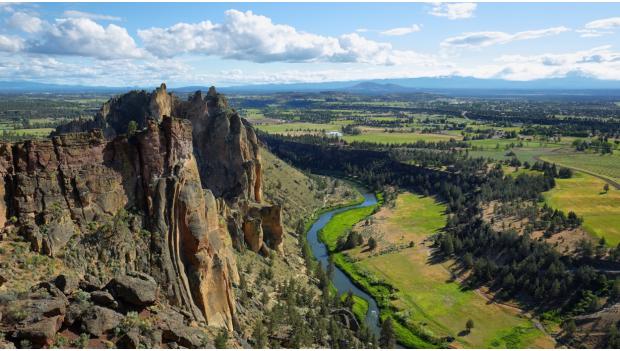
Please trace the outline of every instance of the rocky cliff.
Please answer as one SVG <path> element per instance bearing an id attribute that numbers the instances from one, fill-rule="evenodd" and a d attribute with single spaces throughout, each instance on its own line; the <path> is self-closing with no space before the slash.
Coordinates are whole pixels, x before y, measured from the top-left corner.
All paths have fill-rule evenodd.
<path id="1" fill-rule="evenodd" d="M 216 216 L 218 211 L 210 191 L 203 192 L 192 146 L 192 129 L 189 121 L 167 117 L 159 123 L 149 119 L 145 129 L 129 139 L 121 135 L 108 142 L 100 131 L 55 136 L 50 140 L 2 145 L 0 172 L 5 193 L 3 225 L 8 217 L 32 244 L 33 249 L 45 254 L 63 257 L 69 266 L 80 275 L 90 275 L 103 279 L 133 271 L 147 273 L 155 279 L 161 288 L 165 300 L 188 311 L 195 320 L 232 328 L 234 300 L 230 284 L 238 277 L 225 226 L 221 226 Z"/>
<path id="2" fill-rule="evenodd" d="M 203 188 L 209 189 L 215 198 L 220 200 L 220 213 L 224 218 L 236 249 L 243 249 L 248 242 L 248 247 L 257 252 L 269 249 L 281 251 L 282 232 L 280 207 L 263 203 L 262 194 L 262 166 L 257 137 L 250 125 L 233 109 L 229 106 L 226 98 L 211 87 L 205 95 L 200 90 L 183 100 L 168 92 L 164 83 L 150 94 L 144 91 L 133 91 L 114 98 L 105 103 L 92 121 L 77 121 L 58 127 L 56 134 L 88 130 L 95 127 L 105 132 L 104 136 L 108 138 L 127 133 L 130 122 L 134 121 L 139 130 L 145 128 L 150 120 L 160 122 L 166 115 L 187 120 L 192 123 L 193 150 Z M 260 206 L 260 210 L 251 210 Z M 248 228 L 256 228 L 253 232 Z"/>
<path id="3" fill-rule="evenodd" d="M 33 250 L 62 260 L 65 265 L 82 279 L 94 280 L 103 283 L 127 274 L 146 274 L 156 282 L 159 292 L 158 299 L 178 308 L 193 321 L 233 329 L 236 305 L 232 285 L 239 280 L 233 248 L 267 254 L 272 250 L 283 254 L 281 207 L 262 203 L 262 172 L 258 143 L 254 132 L 212 87 L 206 95 L 197 92 L 184 101 L 166 91 L 164 84 L 153 92 L 135 91 L 113 98 L 104 104 L 93 120 L 72 122 L 59 128 L 51 139 L 0 145 L 0 187 L 4 200 L 0 202 L 0 224 L 6 233 L 17 232 L 29 241 Z"/>

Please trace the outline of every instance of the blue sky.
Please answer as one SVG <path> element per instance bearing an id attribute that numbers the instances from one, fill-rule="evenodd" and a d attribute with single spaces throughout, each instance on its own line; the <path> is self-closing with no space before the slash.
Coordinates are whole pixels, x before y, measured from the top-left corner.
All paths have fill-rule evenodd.
<path id="1" fill-rule="evenodd" d="M 170 85 L 214 84 L 224 86 L 243 84 L 334 81 L 370 78 L 394 78 L 453 75 L 524 80 L 557 77 L 575 74 L 603 79 L 620 80 L 620 4 L 614 3 L 390 3 L 173 3 L 8 3 L 0 5 L 0 80 L 25 80 L 54 83 L 96 85 L 152 85 L 165 80 Z"/>

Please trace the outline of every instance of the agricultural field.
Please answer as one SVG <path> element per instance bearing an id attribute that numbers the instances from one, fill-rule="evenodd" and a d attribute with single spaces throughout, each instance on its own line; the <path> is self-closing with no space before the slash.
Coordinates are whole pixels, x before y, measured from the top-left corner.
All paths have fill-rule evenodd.
<path id="1" fill-rule="evenodd" d="M 564 166 L 593 173 L 617 182 L 620 182 L 620 153 L 618 152 L 611 154 L 602 155 L 593 153 L 583 152 L 577 152 L 570 150 L 568 151 L 552 153 L 541 155 L 541 159 L 546 161 L 555 163 Z"/>
<path id="2" fill-rule="evenodd" d="M 262 113 L 260 109 L 253 109 L 249 108 L 247 109 L 243 109 L 239 111 L 240 115 L 245 118 L 251 121 L 261 120 L 265 118 L 264 114 Z"/>
<path id="3" fill-rule="evenodd" d="M 288 123 L 266 124 L 256 125 L 256 128 L 267 133 L 292 135 L 324 133 L 330 131 L 340 131 L 342 124 L 334 123 L 326 124 L 298 122 L 300 123 Z"/>
<path id="4" fill-rule="evenodd" d="M 610 185 L 608 191 L 604 191 L 604 186 L 606 182 L 596 177 L 580 172 L 575 172 L 572 178 L 568 179 L 557 179 L 555 187 L 544 194 L 545 200 L 551 207 L 566 211 L 573 211 L 584 218 L 583 226 L 585 230 L 599 238 L 605 237 L 607 244 L 615 247 L 620 241 L 620 190 Z"/>
<path id="5" fill-rule="evenodd" d="M 533 347 L 554 347 L 553 342 L 531 324 L 528 320 L 518 316 L 514 308 L 490 303 L 476 291 L 467 291 L 462 289 L 458 281 L 454 279 L 451 272 L 454 262 L 450 261 L 440 264 L 430 264 L 431 249 L 426 239 L 445 225 L 444 206 L 430 197 L 423 197 L 410 193 L 405 193 L 398 196 L 394 208 L 384 207 L 372 217 L 371 229 L 359 224 L 355 229 L 363 232 L 370 230 L 378 239 L 377 251 L 388 250 L 383 254 L 370 254 L 359 248 L 346 252 L 351 256 L 357 269 L 378 280 L 384 281 L 398 290 L 390 303 L 397 311 L 400 318 L 432 335 L 450 335 L 455 337 L 454 346 L 488 348 Z M 467 319 L 472 319 L 476 326 L 468 333 L 464 330 Z M 394 251 L 389 251 L 393 247 L 401 248 Z M 410 242 L 414 243 L 414 247 L 408 247 Z"/>
<path id="6" fill-rule="evenodd" d="M 91 118 L 107 98 L 102 96 L 85 97 L 78 95 L 46 95 L 31 94 L 26 95 L 12 95 L 0 96 L 0 141 L 13 141 L 29 139 L 45 138 L 59 125 L 78 118 Z"/>
<path id="7" fill-rule="evenodd" d="M 356 135 L 346 135 L 342 138 L 348 142 L 368 142 L 388 144 L 415 143 L 414 142 L 422 140 L 427 141 L 448 141 L 451 139 L 460 139 L 463 137 L 444 134 L 418 133 L 398 132 L 392 132 L 394 133 L 380 131 L 374 132 L 362 132 L 362 134 Z"/>

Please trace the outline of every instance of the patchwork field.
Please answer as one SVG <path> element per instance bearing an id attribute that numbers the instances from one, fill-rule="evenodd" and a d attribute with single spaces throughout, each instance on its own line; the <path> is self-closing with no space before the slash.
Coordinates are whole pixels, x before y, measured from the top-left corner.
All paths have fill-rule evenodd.
<path id="1" fill-rule="evenodd" d="M 396 132 L 392 133 L 380 131 L 374 132 L 367 132 L 357 135 L 347 135 L 342 138 L 348 142 L 360 141 L 378 143 L 390 144 L 411 143 L 422 140 L 427 141 L 448 141 L 451 139 L 455 139 L 459 140 L 463 138 L 460 136 L 444 134 L 417 133 L 403 132 Z"/>
<path id="2" fill-rule="evenodd" d="M 583 227 L 590 233 L 598 237 L 605 237 L 609 246 L 616 246 L 620 241 L 620 191 L 611 186 L 607 192 L 602 190 L 606 182 L 591 175 L 580 172 L 575 172 L 573 177 L 569 179 L 557 179 L 555 188 L 545 193 L 545 201 L 554 208 L 560 209 L 566 212 L 573 211 L 584 218 Z"/>
<path id="3" fill-rule="evenodd" d="M 287 123 L 273 124 L 257 125 L 256 128 L 260 130 L 268 133 L 279 134 L 306 134 L 319 132 L 334 131 L 340 131 L 341 127 L 341 124 L 330 124 L 308 123 L 301 122 L 299 123 Z"/>
<path id="4" fill-rule="evenodd" d="M 574 152 L 559 152 L 542 155 L 540 159 L 576 169 L 588 171 L 620 183 L 620 153 L 608 154 L 604 155 L 582 152 Z"/>
<path id="5" fill-rule="evenodd" d="M 476 291 L 463 291 L 450 272 L 452 261 L 434 265 L 429 261 L 431 249 L 425 239 L 442 228 L 446 220 L 444 215 L 445 207 L 430 197 L 422 197 L 408 192 L 398 196 L 394 207 L 385 206 L 372 217 L 372 224 L 368 226 L 361 224 L 354 229 L 377 238 L 378 246 L 375 252 L 386 252 L 381 254 L 371 253 L 363 248 L 356 248 L 346 253 L 353 258 L 355 270 L 368 281 L 382 281 L 397 289 L 387 303 L 397 310 L 396 314 L 403 325 L 408 325 L 410 329 L 421 330 L 428 335 L 439 336 L 449 335 L 455 338 L 452 346 L 487 348 L 534 347 L 539 348 L 554 347 L 553 341 L 533 326 L 529 320 L 518 316 L 518 312 L 509 307 L 490 303 Z M 468 319 L 472 319 L 476 325 L 469 334 L 465 330 L 465 324 Z M 410 248 L 410 242 L 414 242 L 414 246 Z"/>

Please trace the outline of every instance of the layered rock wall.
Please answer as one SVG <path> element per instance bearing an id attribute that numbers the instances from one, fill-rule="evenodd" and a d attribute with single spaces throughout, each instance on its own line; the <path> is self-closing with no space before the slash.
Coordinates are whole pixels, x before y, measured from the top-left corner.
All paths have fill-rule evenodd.
<path id="1" fill-rule="evenodd" d="M 197 163 L 193 154 L 191 122 L 163 116 L 160 123 L 152 119 L 146 121 L 145 129 L 130 139 L 121 135 L 108 142 L 101 131 L 54 136 L 51 140 L 34 141 L 12 144 L 0 144 L 0 189 L 5 190 L 2 221 L 13 220 L 32 242 L 35 250 L 52 255 L 65 254 L 69 257 L 77 257 L 74 265 L 87 264 L 87 260 L 78 258 L 87 256 L 74 255 L 66 245 L 71 241 L 84 242 L 102 230 L 91 231 L 89 227 L 117 220 L 119 212 L 129 210 L 136 214 L 139 221 L 134 234 L 110 233 L 118 238 L 109 238 L 112 248 L 102 242 L 90 243 L 93 250 L 100 250 L 98 259 L 106 259 L 111 254 L 102 255 L 109 250 L 123 262 L 122 270 L 139 269 L 155 277 L 169 303 L 182 307 L 196 320 L 203 320 L 212 325 L 233 328 L 234 300 L 231 284 L 238 277 L 226 230 L 219 223 L 215 201 L 203 192 Z M 131 235 L 143 235 L 148 232 L 148 251 L 131 250 Z M 122 236 L 128 236 L 126 241 L 118 241 Z"/>
<path id="2" fill-rule="evenodd" d="M 167 115 L 191 121 L 192 127 L 193 152 L 195 157 L 202 186 L 211 191 L 215 198 L 224 200 L 224 204 L 219 207 L 220 213 L 228 223 L 228 228 L 235 247 L 242 250 L 244 241 L 250 249 L 257 252 L 269 249 L 282 251 L 278 240 L 269 238 L 282 236 L 281 223 L 271 224 L 279 211 L 280 207 L 262 203 L 262 168 L 258 141 L 253 128 L 230 107 L 225 97 L 211 87 L 206 95 L 199 91 L 190 96 L 184 101 L 167 91 L 164 83 L 153 92 L 135 91 L 116 97 L 105 103 L 93 121 L 69 123 L 56 129 L 58 134 L 68 131 L 83 130 L 94 126 L 102 129 L 107 137 L 126 133 L 128 124 L 133 121 L 141 128 L 148 128 L 147 120 L 160 121 Z M 264 230 L 270 235 L 267 240 L 257 239 Z M 266 207 L 261 211 L 248 211 L 256 207 Z M 263 213 L 269 218 L 262 218 Z"/>

